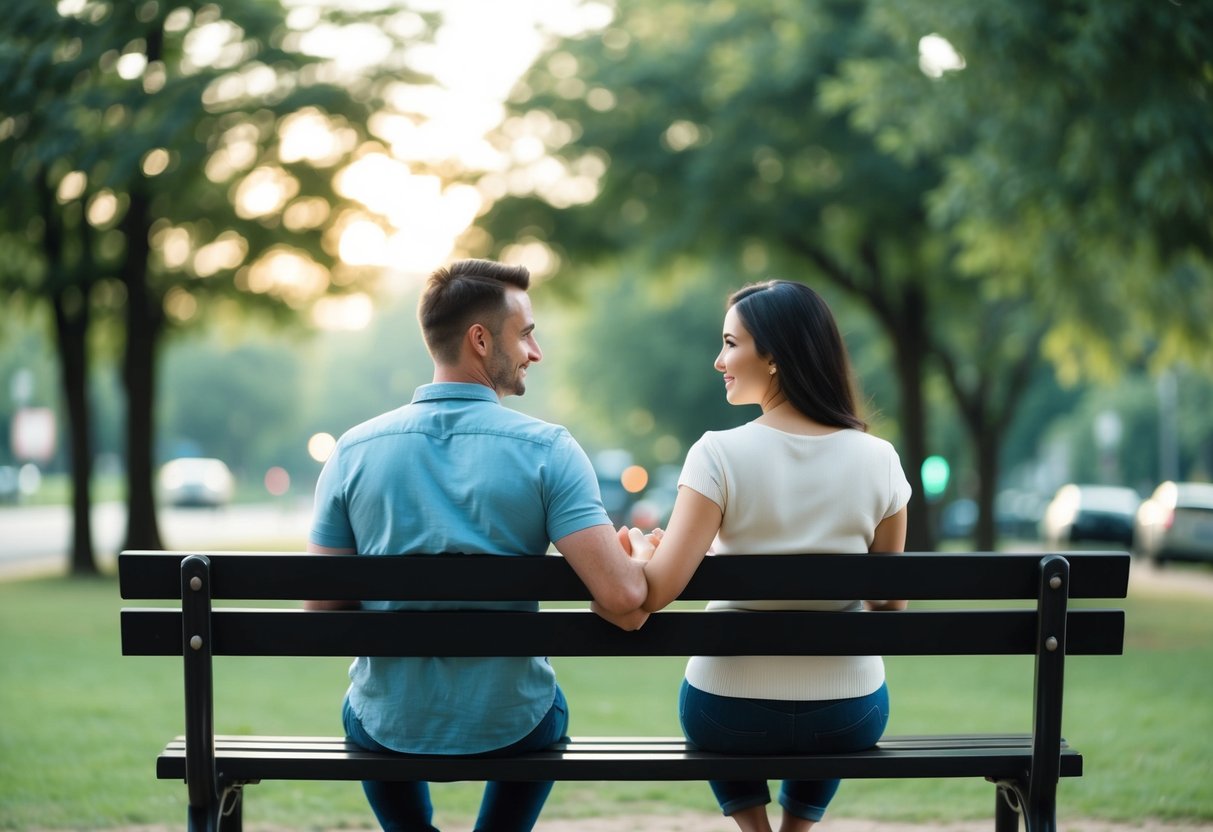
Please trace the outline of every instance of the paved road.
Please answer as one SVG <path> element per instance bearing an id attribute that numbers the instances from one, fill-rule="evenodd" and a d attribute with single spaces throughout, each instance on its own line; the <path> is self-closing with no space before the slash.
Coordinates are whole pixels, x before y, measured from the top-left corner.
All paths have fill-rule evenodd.
<path id="1" fill-rule="evenodd" d="M 169 549 L 252 547 L 271 549 L 298 549 L 303 546 L 310 521 L 310 502 L 234 505 L 219 510 L 167 508 L 160 510 L 159 521 L 164 545 Z M 0 507 L 0 579 L 61 573 L 66 571 L 71 532 L 69 507 L 64 506 Z M 92 526 L 97 557 L 103 567 L 110 565 L 122 545 L 125 528 L 125 507 L 119 503 L 103 503 L 93 507 Z"/>

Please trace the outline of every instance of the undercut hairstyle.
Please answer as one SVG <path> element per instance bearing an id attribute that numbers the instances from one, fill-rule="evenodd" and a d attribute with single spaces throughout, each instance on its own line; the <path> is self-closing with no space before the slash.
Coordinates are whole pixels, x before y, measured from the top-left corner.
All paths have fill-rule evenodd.
<path id="1" fill-rule="evenodd" d="M 434 360 L 439 364 L 452 365 L 458 362 L 461 342 L 469 327 L 476 323 L 482 323 L 493 335 L 497 335 L 508 309 L 505 299 L 507 288 L 514 287 L 527 291 L 530 281 L 530 271 L 522 266 L 512 266 L 481 259 L 465 259 L 437 269 L 430 275 L 419 302 L 418 316 L 426 346 Z"/>
<path id="2" fill-rule="evenodd" d="M 735 309 L 754 340 L 758 354 L 773 361 L 777 370 L 781 390 L 796 409 L 813 420 L 828 426 L 866 431 L 868 426 L 858 413 L 852 369 L 847 351 L 833 315 L 824 300 L 808 286 L 785 280 L 771 280 L 744 286 L 729 297 L 727 306 Z"/>

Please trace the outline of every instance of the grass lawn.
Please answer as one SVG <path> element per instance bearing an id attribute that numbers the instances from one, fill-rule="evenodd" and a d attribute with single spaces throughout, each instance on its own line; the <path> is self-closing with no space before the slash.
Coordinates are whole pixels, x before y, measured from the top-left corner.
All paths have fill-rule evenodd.
<path id="1" fill-rule="evenodd" d="M 182 731 L 181 669 L 173 659 L 121 656 L 118 640 L 118 594 L 115 580 L 45 579 L 0 585 L 0 829 L 91 829 L 138 823 L 181 824 L 186 792 L 182 783 L 154 779 L 154 757 L 167 737 Z M 1213 602 L 1199 599 L 1142 597 L 1128 602 L 1129 639 L 1124 657 L 1074 657 L 1068 662 L 1064 733 L 1086 755 L 1086 776 L 1061 782 L 1061 818 L 1144 819 L 1213 819 L 1213 782 L 1208 739 L 1213 732 Z M 1031 663 L 1026 657 L 898 658 L 887 660 L 894 708 L 889 733 L 1030 730 Z M 216 728 L 223 733 L 340 733 L 338 708 L 345 684 L 346 659 L 228 659 L 217 660 Z M 676 693 L 684 663 L 679 659 L 559 659 L 557 671 L 571 703 L 574 734 L 677 734 Z M 983 781 L 852 781 L 844 784 L 831 810 L 838 816 L 917 820 L 991 817 L 994 788 Z M 357 784 L 294 782 L 250 786 L 245 815 L 247 821 L 301 828 L 372 826 L 373 821 Z M 702 783 L 561 783 L 554 790 L 545 813 L 556 817 L 714 808 L 709 790 Z M 474 816 L 479 784 L 449 784 L 434 788 L 439 819 Z"/>

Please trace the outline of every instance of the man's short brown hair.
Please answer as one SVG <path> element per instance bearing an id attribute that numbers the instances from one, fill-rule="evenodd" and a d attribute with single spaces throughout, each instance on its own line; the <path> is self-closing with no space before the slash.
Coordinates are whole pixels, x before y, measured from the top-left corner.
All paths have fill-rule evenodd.
<path id="1" fill-rule="evenodd" d="M 418 315 L 424 339 L 432 358 L 440 364 L 451 365 L 458 362 L 461 341 L 468 328 L 475 323 L 482 323 L 495 335 L 507 311 L 505 297 L 507 288 L 512 286 L 526 291 L 529 287 L 530 273 L 524 266 L 512 266 L 481 259 L 465 259 L 437 269 L 431 274 L 419 302 Z"/>

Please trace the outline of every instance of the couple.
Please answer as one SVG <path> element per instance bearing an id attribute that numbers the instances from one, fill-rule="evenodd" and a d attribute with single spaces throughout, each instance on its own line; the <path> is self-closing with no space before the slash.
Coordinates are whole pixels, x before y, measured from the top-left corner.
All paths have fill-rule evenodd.
<path id="1" fill-rule="evenodd" d="M 542 555 L 552 543 L 590 590 L 596 612 L 621 627 L 634 629 L 679 595 L 706 553 L 897 552 L 904 548 L 909 487 L 892 445 L 868 434 L 856 411 L 848 358 L 832 315 L 818 295 L 803 285 L 779 280 L 748 286 L 730 296 L 717 360 L 730 404 L 759 404 L 762 416 L 736 429 L 705 434 L 689 451 L 666 530 L 611 529 L 588 457 L 566 430 L 500 406 L 506 395 L 523 395 L 528 365 L 540 360 L 525 268 L 467 259 L 432 273 L 419 302 L 421 329 L 434 363 L 433 383 L 418 388 L 411 403 L 353 428 L 342 436 L 319 478 L 308 551 L 364 555 L 451 552 L 513 556 Z M 352 663 L 342 717 L 349 740 L 368 749 L 420 755 L 506 753 L 544 748 L 566 736 L 568 707 L 546 658 L 359 658 Z M 846 751 L 871 747 L 889 719 L 883 665 L 880 657 L 693 657 L 688 664 L 679 704 L 687 740 L 703 749 L 742 752 Z M 552 783 L 488 782 L 475 828 L 484 832 L 514 832 L 533 828 Z M 427 783 L 366 781 L 363 786 L 374 813 L 385 830 L 434 830 Z M 781 831 L 809 829 L 820 819 L 838 786 L 837 780 L 783 783 Z M 721 809 L 744 830 L 770 830 L 766 782 L 712 782 Z M 812 603 L 812 608 L 902 608 L 901 601 Z M 419 608 L 416 602 L 365 602 L 374 608 Z M 713 607 L 744 610 L 757 604 L 712 601 Z M 308 602 L 308 608 L 338 608 L 342 602 Z"/>

